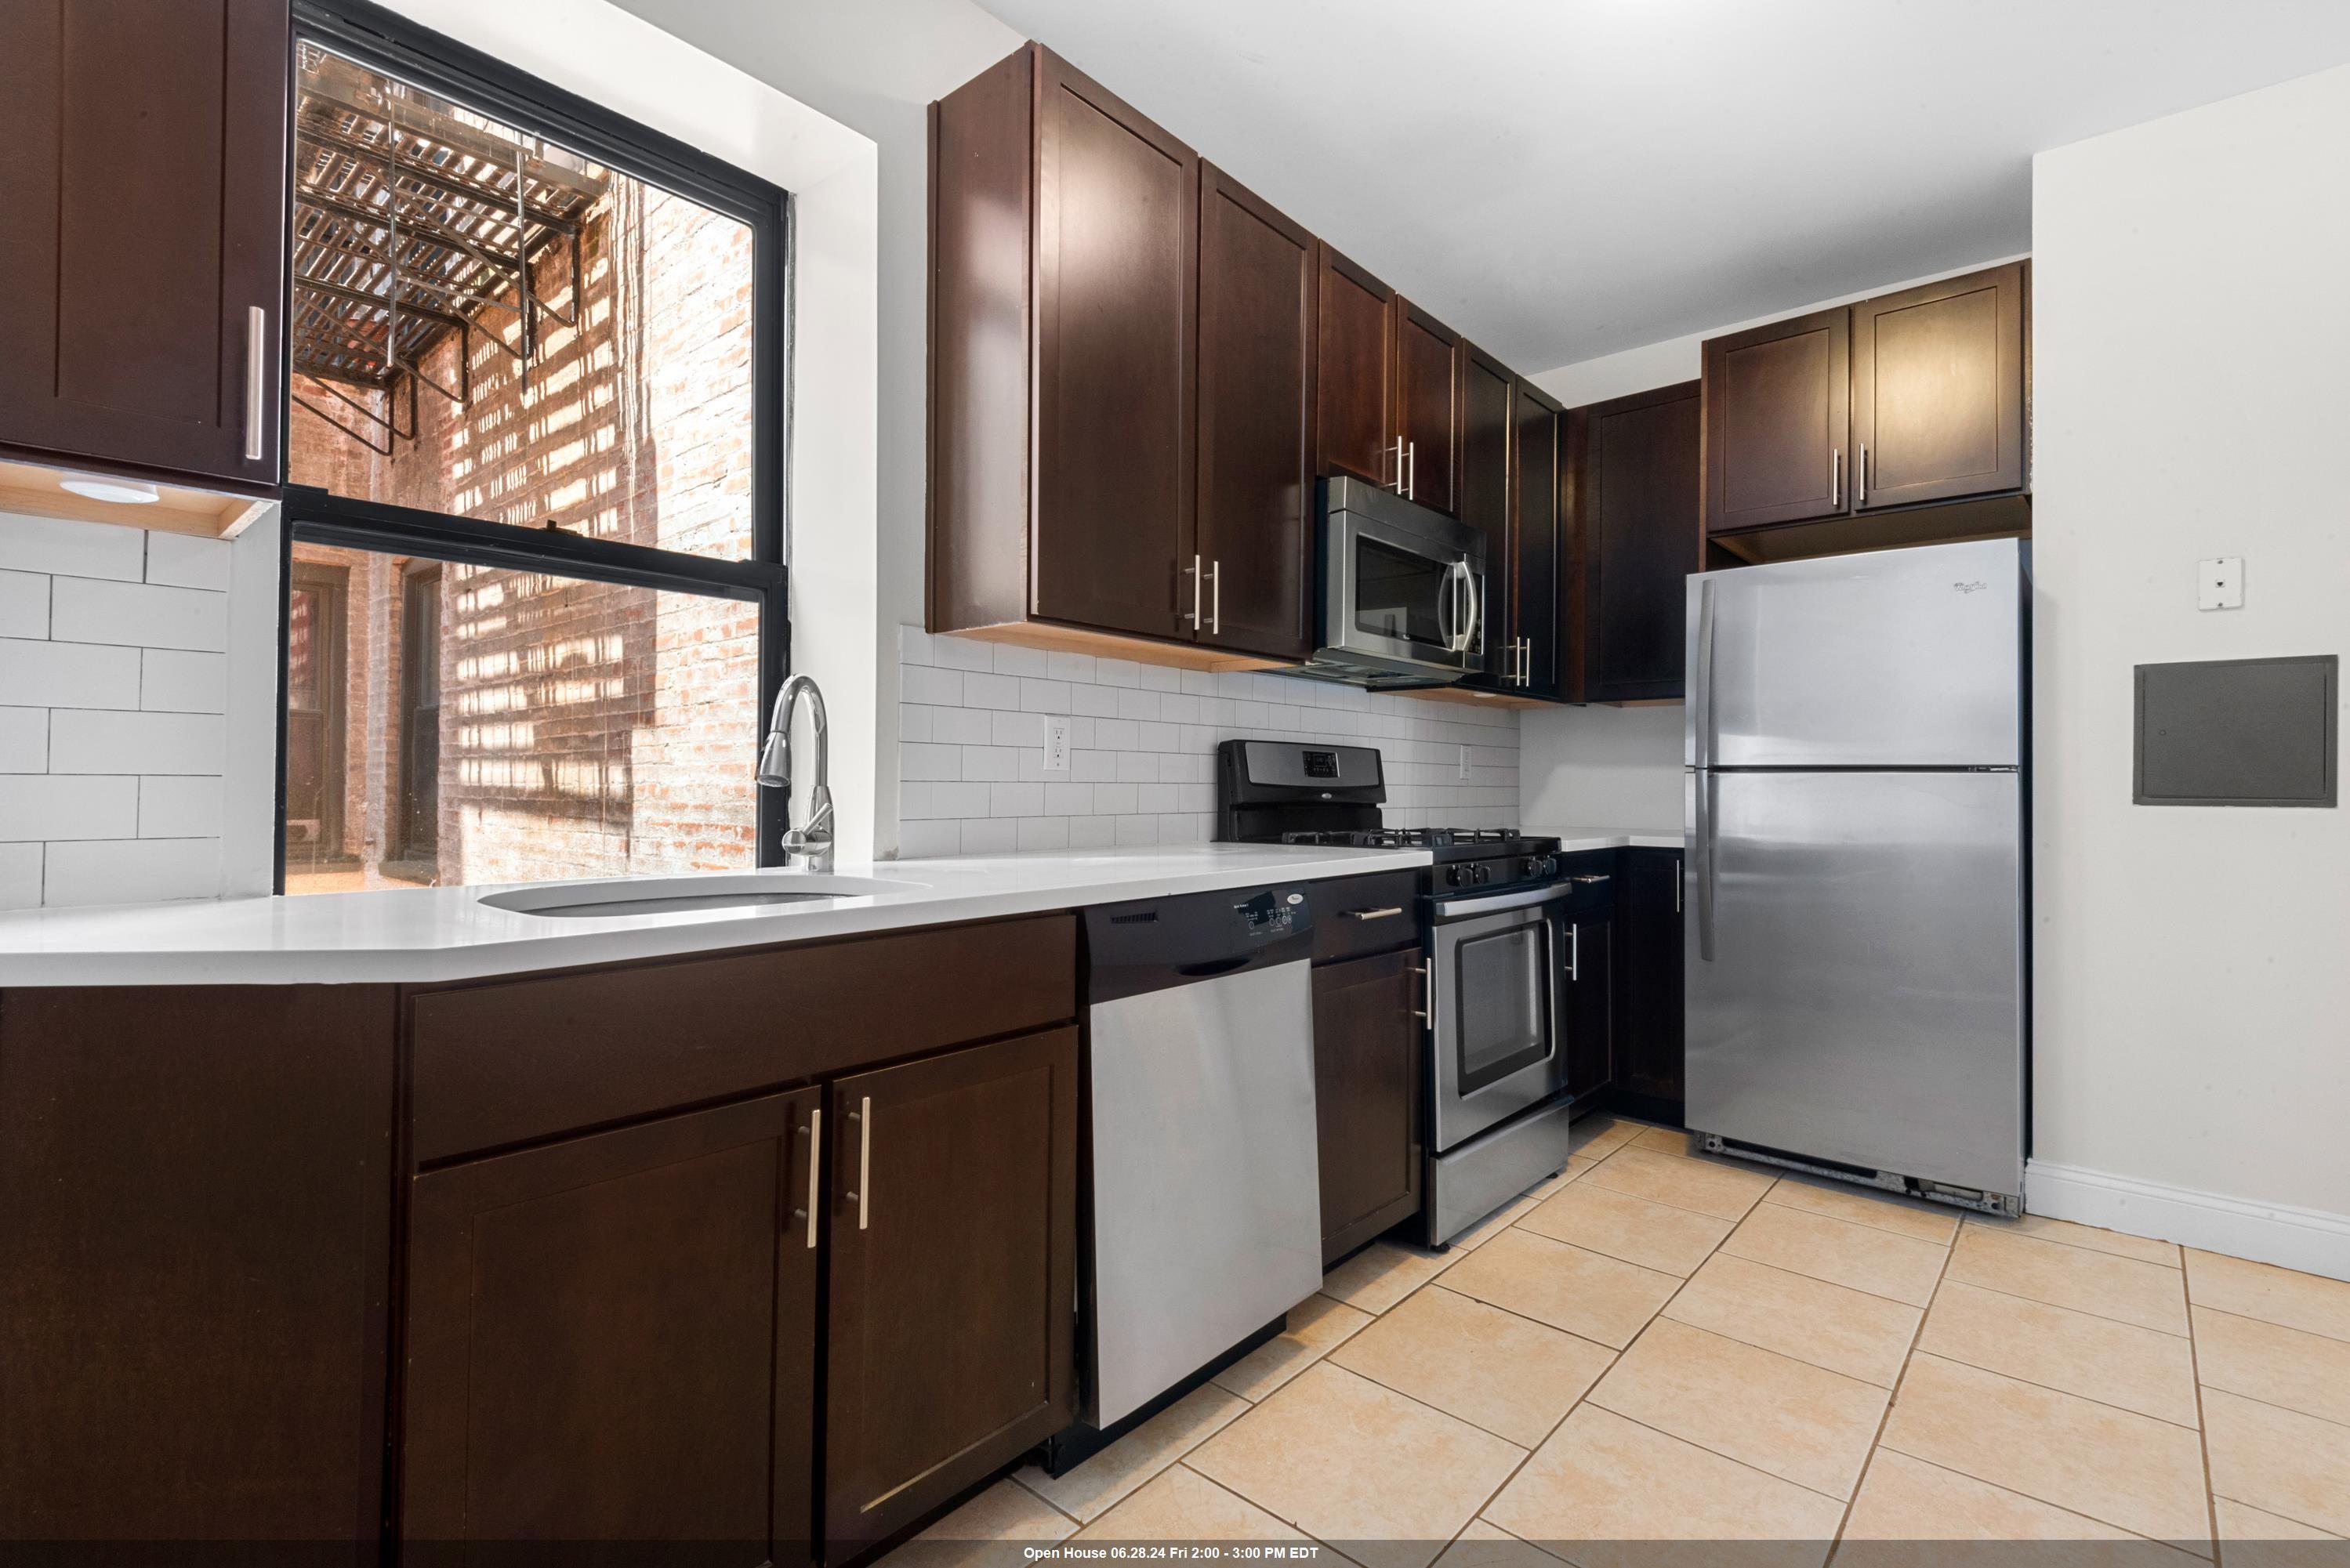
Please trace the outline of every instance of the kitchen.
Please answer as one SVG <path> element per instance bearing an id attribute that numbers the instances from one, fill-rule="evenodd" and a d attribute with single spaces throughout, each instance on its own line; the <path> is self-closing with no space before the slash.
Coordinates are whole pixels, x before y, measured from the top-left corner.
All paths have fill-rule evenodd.
<path id="1" fill-rule="evenodd" d="M 1 799 L 0 1033 L 0 1534 L 13 1541 L 302 1541 L 373 1561 L 460 1540 L 710 1542 L 712 1560 L 845 1562 L 1076 1541 L 1312 1542 L 1358 1562 L 1584 1558 L 1592 1542 L 1773 1540 L 2141 1537 L 2196 1552 L 2344 1532 L 2349 1179 L 2323 1114 L 2341 1097 L 2334 548 L 2317 484 L 2336 408 L 2318 261 L 2338 237 L 2328 148 L 2350 109 L 2337 40 L 2303 17 L 2234 48 L 2183 22 L 2208 76 L 2092 67 L 2106 119 L 2033 120 L 2003 222 L 1747 293 L 1719 289 L 1629 335 L 1555 351 L 1452 280 L 1403 214 L 1333 201 L 1131 55 L 1153 36 L 1040 5 L 716 18 L 683 5 L 226 3 L 88 43 L 80 5 L 10 6 L 8 57 L 57 65 L 21 91 L 11 210 L 63 213 L 8 247 L 21 373 L 0 399 Z M 1830 762 L 2006 805 L 1918 817 L 1907 852 L 1755 748 L 1855 735 L 1905 744 Z M 120 166 L 224 258 L 209 278 L 97 223 Z M 2002 588 L 1918 597 L 1892 565 L 1939 550 Z M 224 128 L 209 140 L 109 109 L 134 89 Z M 99 306 L 142 290 L 172 329 L 134 345 Z M 1144 1280 L 1248 1281 L 1170 1311 Z M 1969 1068 L 1868 1074 L 1957 1038 Z M 227 147 L 279 181 L 184 168 Z M 223 88 L 173 96 L 209 49 Z"/>

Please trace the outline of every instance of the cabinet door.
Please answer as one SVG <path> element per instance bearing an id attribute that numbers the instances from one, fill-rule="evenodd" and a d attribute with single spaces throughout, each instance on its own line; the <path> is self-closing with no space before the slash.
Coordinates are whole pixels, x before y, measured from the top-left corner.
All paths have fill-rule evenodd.
<path id="1" fill-rule="evenodd" d="M 1522 380 L 1515 385 L 1514 421 L 1513 625 L 1521 648 L 1517 657 L 1518 688 L 1523 695 L 1554 699 L 1575 695 L 1580 684 L 1568 617 L 1567 563 L 1564 547 L 1562 472 L 1564 431 L 1558 404 Z"/>
<path id="2" fill-rule="evenodd" d="M 278 484 L 286 178 L 288 10 L 281 0 L 11 0 L 0 15 L 0 445 L 34 455 L 136 468 L 257 493 Z"/>
<path id="3" fill-rule="evenodd" d="M 1567 1089 L 1576 1098 L 1595 1094 L 1616 1082 L 1617 1071 L 1614 1044 L 1612 967 L 1613 923 L 1607 919 L 1585 919 L 1567 927 L 1567 983 L 1564 998 L 1568 1015 Z"/>
<path id="4" fill-rule="evenodd" d="M 840 1080 L 827 1091 L 831 1164 L 825 1508 L 828 1558 L 835 1560 L 896 1531 L 1072 1421 L 1078 1035 L 1064 1027 Z"/>
<path id="5" fill-rule="evenodd" d="M 1852 307 L 1854 498 L 1857 507 L 1876 508 L 2020 489 L 2025 483 L 2025 265 L 2018 263 L 1872 299 Z"/>
<path id="6" fill-rule="evenodd" d="M 1681 852 L 1669 849 L 1630 848 L 1624 851 L 1617 914 L 1622 939 L 1617 957 L 1617 1001 L 1616 1037 L 1619 1084 L 1629 1092 L 1677 1104 L 1683 1100 Z"/>
<path id="7" fill-rule="evenodd" d="M 1316 1113 L 1324 1261 L 1329 1263 L 1419 1210 L 1421 1199 L 1420 1070 L 1423 1032 L 1417 1010 L 1425 1007 L 1419 948 L 1319 967 L 1313 971 Z"/>
<path id="8" fill-rule="evenodd" d="M 813 1543 L 814 1392 L 817 1262 L 809 1217 L 816 1091 L 804 1089 L 426 1172 L 412 1182 L 402 1459 L 403 1534 L 411 1542 L 569 1540 L 708 1542 L 712 1563 L 807 1562 Z"/>
<path id="9" fill-rule="evenodd" d="M 390 1264 L 395 998 L 389 985 L 33 987 L 0 996 L 0 1559 L 105 1561 L 107 1548 L 27 1547 L 36 1542 L 302 1542 L 305 1563 L 373 1564 L 381 1526 L 386 1274 Z M 199 1555 L 129 1549 L 121 1558 Z"/>
<path id="10" fill-rule="evenodd" d="M 1396 435 L 1404 442 L 1402 488 L 1407 496 L 1443 513 L 1457 513 L 1460 500 L 1456 486 L 1458 451 L 1462 424 L 1460 407 L 1463 345 L 1456 333 L 1399 296 L 1393 306 L 1397 349 Z"/>
<path id="11" fill-rule="evenodd" d="M 1314 435 L 1315 242 L 1307 233 L 1214 168 L 1202 163 L 1201 173 L 1196 551 L 1211 574 L 1201 640 L 1274 658 L 1301 658 L 1310 652 Z"/>
<path id="12" fill-rule="evenodd" d="M 1038 369 L 1034 573 L 1035 613 L 1052 619 L 1159 637 L 1189 637 L 1191 540 L 1192 524 L 1194 381 L 1191 337 L 1197 283 L 1197 158 L 1191 151 L 1048 52 L 1040 52 L 1037 109 L 1036 348 Z"/>
<path id="13" fill-rule="evenodd" d="M 1507 369 L 1472 347 L 1462 346 L 1458 515 L 1478 529 L 1485 535 L 1487 583 L 1480 620 L 1487 669 L 1467 684 L 1514 691 L 1518 686 L 1514 640 L 1518 634 L 1513 609 L 1516 573 L 1513 552 L 1513 377 Z"/>
<path id="14" fill-rule="evenodd" d="M 1841 306 L 1705 342 L 1702 349 L 1707 442 L 1706 527 L 1714 533 L 1832 516 L 1849 511 L 1850 312 Z"/>
<path id="15" fill-rule="evenodd" d="M 1348 473 L 1386 487 L 1398 483 L 1394 449 L 1396 381 L 1392 290 L 1328 246 L 1317 242 L 1316 425 L 1317 472 L 1324 476 Z"/>
<path id="16" fill-rule="evenodd" d="M 1695 381 L 1579 409 L 1568 415 L 1575 535 L 1581 545 L 1586 698 L 1593 702 L 1670 699 L 1683 696 L 1685 578 L 1697 566 L 1700 543 L 1700 383 Z"/>

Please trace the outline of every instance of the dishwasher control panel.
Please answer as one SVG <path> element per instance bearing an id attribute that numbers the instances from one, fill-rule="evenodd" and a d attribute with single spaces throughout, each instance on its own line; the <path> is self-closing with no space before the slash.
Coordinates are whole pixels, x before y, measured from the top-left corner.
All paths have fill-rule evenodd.
<path id="1" fill-rule="evenodd" d="M 1087 995 L 1094 1002 L 1153 991 L 1208 977 L 1310 958 L 1314 919 L 1310 891 L 1303 885 L 1244 888 L 1088 908 L 1083 914 Z"/>
<path id="2" fill-rule="evenodd" d="M 1234 911 L 1244 920 L 1251 940 L 1262 940 L 1293 934 L 1302 921 L 1311 920 L 1306 896 L 1302 890 L 1267 889 L 1233 904 Z"/>

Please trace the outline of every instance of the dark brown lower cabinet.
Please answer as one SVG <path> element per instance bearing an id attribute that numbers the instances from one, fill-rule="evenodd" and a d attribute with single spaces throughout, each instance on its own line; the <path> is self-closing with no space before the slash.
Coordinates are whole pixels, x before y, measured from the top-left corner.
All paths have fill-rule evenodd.
<path id="1" fill-rule="evenodd" d="M 1579 921 L 1568 929 L 1568 981 L 1564 998 L 1567 1019 L 1567 1088 L 1577 1099 L 1604 1091 L 1616 1082 L 1619 1072 L 1613 1044 L 1613 991 L 1611 969 L 1614 925 L 1609 919 Z"/>
<path id="2" fill-rule="evenodd" d="M 1668 848 L 1633 847 L 1621 851 L 1623 870 L 1618 878 L 1617 924 L 1621 938 L 1616 956 L 1617 1004 L 1616 1024 L 1618 1084 L 1628 1093 L 1677 1106 L 1685 1098 L 1683 1069 L 1683 958 L 1681 851 Z"/>
<path id="3" fill-rule="evenodd" d="M 827 1213 L 830 1240 L 825 1437 L 826 1558 L 834 1562 L 895 1532 L 1073 1420 L 1078 1044 L 1076 1030 L 1061 1027 L 837 1080 L 827 1089 L 825 1118 L 832 1173 Z"/>
<path id="4" fill-rule="evenodd" d="M 1324 1259 L 1331 1262 L 1418 1211 L 1421 1201 L 1420 1063 L 1423 1034 L 1416 1010 L 1423 1007 L 1419 949 L 1416 946 L 1400 951 L 1318 967 L 1314 971 L 1314 1040 Z"/>
<path id="5" fill-rule="evenodd" d="M 0 997 L 0 1560 L 22 1541 L 303 1542 L 306 1563 L 374 1563 L 381 1506 L 386 1278 L 391 1251 L 394 1001 L 388 986 L 288 986 L 17 989 Z"/>
<path id="6" fill-rule="evenodd" d="M 463 1541 L 696 1542 L 695 1563 L 807 1563 L 816 1534 L 813 1490 L 818 1231 L 809 1220 L 816 1088 L 699 1111 L 424 1173 L 413 1179 L 401 1459 L 402 1535 L 412 1550 Z"/>

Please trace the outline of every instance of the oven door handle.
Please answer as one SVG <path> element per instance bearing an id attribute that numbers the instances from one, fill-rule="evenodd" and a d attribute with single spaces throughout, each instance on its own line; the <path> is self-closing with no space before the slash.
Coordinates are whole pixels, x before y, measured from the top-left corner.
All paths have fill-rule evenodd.
<path id="1" fill-rule="evenodd" d="M 1583 884 L 1574 880 L 1528 888 L 1466 898 L 1431 899 L 1430 909 L 1430 919 L 1438 923 L 1531 908 L 1570 898 L 1583 891 Z"/>

